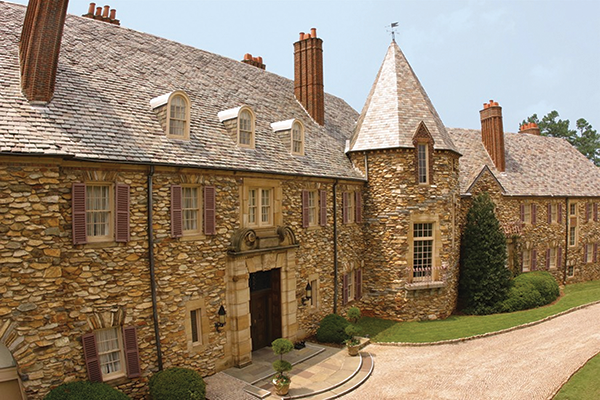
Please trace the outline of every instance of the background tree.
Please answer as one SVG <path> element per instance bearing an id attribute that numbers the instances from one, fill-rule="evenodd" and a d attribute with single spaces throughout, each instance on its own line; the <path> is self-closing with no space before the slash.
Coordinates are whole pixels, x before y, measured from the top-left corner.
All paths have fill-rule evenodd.
<path id="1" fill-rule="evenodd" d="M 467 219 L 461 243 L 461 255 L 459 287 L 459 298 L 462 311 L 468 314 L 490 314 L 500 310 L 502 302 L 506 299 L 510 285 L 511 274 L 506 265 L 507 258 L 506 239 L 494 212 L 494 205 L 490 197 L 486 192 L 474 198 L 467 215 Z"/>
<path id="2" fill-rule="evenodd" d="M 565 139 L 596 165 L 600 167 L 600 135 L 585 119 L 581 118 L 576 121 L 576 129 L 570 129 L 570 120 L 559 120 L 559 113 L 555 110 L 549 113 L 540 120 L 536 113 L 524 120 L 522 124 L 529 122 L 533 122 L 537 124 L 542 135 L 561 138 Z"/>

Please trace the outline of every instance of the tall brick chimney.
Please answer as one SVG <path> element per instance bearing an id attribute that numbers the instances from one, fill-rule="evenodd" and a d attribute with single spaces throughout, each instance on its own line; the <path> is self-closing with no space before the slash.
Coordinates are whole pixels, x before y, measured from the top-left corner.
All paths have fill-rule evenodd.
<path id="1" fill-rule="evenodd" d="M 502 117 L 502 109 L 497 102 L 491 101 L 483 104 L 483 110 L 480 111 L 481 127 L 482 140 L 485 147 L 496 167 L 501 172 L 505 171 L 505 154 L 504 137 Z"/>
<path id="2" fill-rule="evenodd" d="M 21 86 L 24 95 L 31 103 L 46 104 L 52 99 L 54 92 L 59 55 L 64 23 L 68 4 L 68 0 L 30 0 L 26 12 L 20 43 Z"/>
<path id="3" fill-rule="evenodd" d="M 312 28 L 310 33 L 301 32 L 299 41 L 294 44 L 295 69 L 294 90 L 295 96 L 315 121 L 321 125 L 324 125 L 324 95 L 323 72 L 323 61 L 322 39 L 317 38 L 316 29 Z"/>

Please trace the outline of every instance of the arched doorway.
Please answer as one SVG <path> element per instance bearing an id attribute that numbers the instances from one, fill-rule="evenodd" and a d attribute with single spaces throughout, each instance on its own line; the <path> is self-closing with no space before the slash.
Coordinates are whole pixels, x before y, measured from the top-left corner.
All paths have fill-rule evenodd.
<path id="1" fill-rule="evenodd" d="M 12 355 L 5 345 L 0 344 L 0 392 L 3 400 L 24 400 L 25 398 L 24 392 L 22 388 L 19 376 L 17 372 L 17 365 Z"/>

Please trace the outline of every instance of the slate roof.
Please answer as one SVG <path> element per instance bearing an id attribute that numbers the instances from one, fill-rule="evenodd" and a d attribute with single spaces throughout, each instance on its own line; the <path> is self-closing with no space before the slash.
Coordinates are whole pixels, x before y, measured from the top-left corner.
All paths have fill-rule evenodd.
<path id="1" fill-rule="evenodd" d="M 392 41 L 362 111 L 350 144 L 350 151 L 370 150 L 402 147 L 407 148 L 415 148 L 412 141 L 419 125 L 423 120 L 434 140 L 434 149 L 452 150 L 457 151 L 440 118 L 432 103 L 404 55 L 396 43 Z"/>
<path id="2" fill-rule="evenodd" d="M 460 193 L 465 194 L 486 164 L 504 189 L 507 196 L 547 196 L 596 197 L 600 196 L 600 169 L 564 139 L 521 133 L 504 133 L 506 169 L 503 173 L 496 169 L 481 140 L 481 132 L 476 130 L 447 128 L 462 155 L 460 162 Z"/>
<path id="3" fill-rule="evenodd" d="M 342 100 L 327 93 L 325 99 L 325 127 L 317 125 L 294 97 L 293 81 L 244 63 L 144 33 L 86 18 L 68 15 L 66 19 L 54 97 L 47 107 L 32 107 L 21 94 L 19 73 L 18 44 L 26 7 L 0 1 L 0 147 L 0 154 L 56 155 L 89 160 L 247 170 L 299 175 L 359 179 L 365 179 L 352 165 L 344 152 L 345 143 L 353 129 L 359 114 Z M 178 89 L 184 90 L 192 101 L 190 141 L 168 139 L 149 100 Z M 250 106 L 256 114 L 256 150 L 239 148 L 219 120 L 218 112 L 244 105 Z M 305 127 L 305 156 L 292 156 L 269 124 L 293 118 L 301 120 Z"/>

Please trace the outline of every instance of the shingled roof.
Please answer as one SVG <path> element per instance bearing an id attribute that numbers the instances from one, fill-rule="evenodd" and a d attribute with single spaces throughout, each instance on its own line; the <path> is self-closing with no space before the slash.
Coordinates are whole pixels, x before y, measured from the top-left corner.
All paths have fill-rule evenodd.
<path id="1" fill-rule="evenodd" d="M 505 196 L 549 196 L 592 197 L 600 196 L 600 168 L 597 167 L 564 139 L 521 133 L 504 133 L 506 169 L 503 173 L 496 169 L 481 140 L 481 131 L 475 130 L 447 128 L 462 155 L 460 162 L 460 188 L 462 194 L 467 194 L 468 190 L 483 168 L 487 166 L 505 190 Z"/>
<path id="2" fill-rule="evenodd" d="M 359 151 L 402 147 L 407 148 L 413 148 L 413 138 L 421 122 L 424 122 L 434 141 L 434 149 L 457 151 L 440 118 L 432 103 L 404 55 L 396 43 L 392 41 L 362 111 L 350 144 L 350 151 Z"/>
<path id="3" fill-rule="evenodd" d="M 66 19 L 54 97 L 46 107 L 31 106 L 20 92 L 18 45 L 26 7 L 0 1 L 0 154 L 55 155 L 85 160 L 89 160 L 243 170 L 311 176 L 364 179 L 352 166 L 344 151 L 344 146 L 354 127 L 358 113 L 342 100 L 327 93 L 325 99 L 325 125 L 321 126 L 314 122 L 295 98 L 293 81 L 261 69 L 224 57 L 147 34 L 90 19 L 69 15 Z M 185 90 L 191 101 L 190 141 L 167 138 L 156 113 L 150 108 L 150 100 L 175 90 Z M 256 115 L 256 149 L 239 148 L 218 118 L 218 112 L 244 105 L 251 107 Z M 293 118 L 300 120 L 305 126 L 305 156 L 293 156 L 269 124 Z"/>

